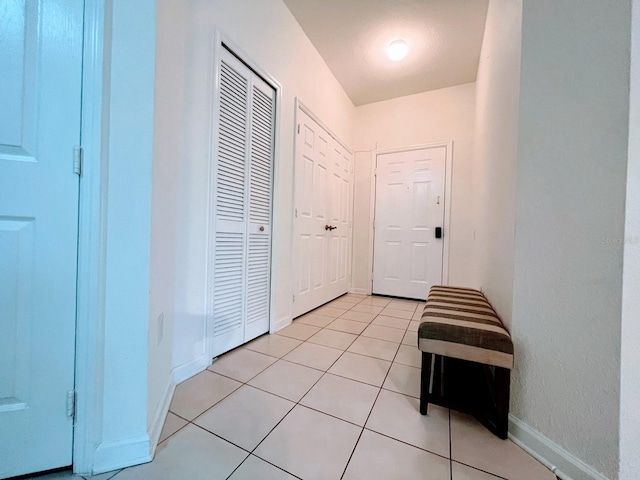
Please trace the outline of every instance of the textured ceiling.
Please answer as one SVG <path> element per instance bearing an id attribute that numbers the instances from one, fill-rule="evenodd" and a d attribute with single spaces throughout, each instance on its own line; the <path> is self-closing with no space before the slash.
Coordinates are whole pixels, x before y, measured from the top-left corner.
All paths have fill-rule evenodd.
<path id="1" fill-rule="evenodd" d="M 475 81 L 484 31 L 488 0 L 283 0 L 356 106 Z M 393 62 L 386 57 L 386 46 L 398 38 L 406 39 L 410 48 L 409 53 L 403 61 Z"/>

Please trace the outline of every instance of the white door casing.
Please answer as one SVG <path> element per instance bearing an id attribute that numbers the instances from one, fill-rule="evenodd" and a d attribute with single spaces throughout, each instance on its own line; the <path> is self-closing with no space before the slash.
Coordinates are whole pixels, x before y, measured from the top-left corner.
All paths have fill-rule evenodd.
<path id="1" fill-rule="evenodd" d="M 297 108 L 298 129 L 296 143 L 294 210 L 294 300 L 292 310 L 293 318 L 303 314 L 347 292 L 349 279 L 351 235 L 351 208 L 353 155 L 343 146 L 321 125 L 302 109 Z"/>
<path id="2" fill-rule="evenodd" d="M 6 1 L 0 8 L 0 70 L 2 74 L 0 93 L 0 450 L 0 478 L 72 465 L 73 418 L 69 415 L 73 405 L 79 176 L 74 171 L 73 153 L 80 140 L 80 132 L 83 4 L 73 0 L 49 0 L 45 1 Z"/>
<path id="3" fill-rule="evenodd" d="M 443 282 L 443 238 L 436 238 L 436 227 L 445 228 L 445 174 L 447 150 L 444 145 L 377 154 L 376 160 L 376 183 L 374 241 L 373 294 L 379 294 L 425 300 L 430 286 Z M 449 234 L 445 229 L 443 236 Z"/>
<path id="4" fill-rule="evenodd" d="M 213 214 L 214 218 L 213 261 L 211 276 L 210 303 L 212 307 L 212 356 L 216 356 L 269 331 L 271 251 L 272 180 L 274 149 L 275 91 L 226 49 L 222 47 L 220 65 L 217 152 L 217 159 L 213 172 L 214 197 Z"/>

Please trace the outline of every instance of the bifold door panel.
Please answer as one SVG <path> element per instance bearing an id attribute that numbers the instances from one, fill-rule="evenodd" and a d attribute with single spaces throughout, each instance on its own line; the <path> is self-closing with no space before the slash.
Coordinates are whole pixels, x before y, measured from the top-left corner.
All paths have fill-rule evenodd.
<path id="1" fill-rule="evenodd" d="M 220 66 L 217 156 L 214 172 L 215 186 L 213 259 L 211 299 L 213 322 L 213 357 L 269 331 L 272 203 L 272 180 L 274 149 L 275 90 L 223 47 Z"/>

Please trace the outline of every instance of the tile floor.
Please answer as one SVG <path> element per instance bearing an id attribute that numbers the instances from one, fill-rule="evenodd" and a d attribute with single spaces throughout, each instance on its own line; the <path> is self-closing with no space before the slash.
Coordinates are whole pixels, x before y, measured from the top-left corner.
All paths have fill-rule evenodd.
<path id="1" fill-rule="evenodd" d="M 511 480 L 556 480 L 554 475 L 512 442 L 499 440 L 469 416 L 431 405 L 428 416 L 419 415 L 420 352 L 415 345 L 419 316 L 418 302 L 379 297 L 348 294 L 298 319 L 275 335 L 266 335 L 217 359 L 208 370 L 197 375 L 177 387 L 153 462 L 90 478 L 102 480 L 157 479 L 262 479 L 266 480 L 307 479 L 363 479 L 488 480 L 501 478 Z"/>

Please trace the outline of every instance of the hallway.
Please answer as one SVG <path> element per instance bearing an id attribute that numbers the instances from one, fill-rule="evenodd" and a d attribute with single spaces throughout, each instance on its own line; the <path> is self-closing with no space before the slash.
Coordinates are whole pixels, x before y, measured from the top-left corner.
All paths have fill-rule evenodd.
<path id="1" fill-rule="evenodd" d="M 488 480 L 498 478 L 513 480 L 551 480 L 555 478 L 547 469 L 509 440 L 503 441 L 489 433 L 471 417 L 431 405 L 428 417 L 418 415 L 420 353 L 414 343 L 419 321 L 419 302 L 348 294 L 298 319 L 275 335 L 266 335 L 217 359 L 210 368 L 177 387 L 153 463 L 98 476 L 101 480 L 201 478 L 206 479 L 379 479 Z"/>

